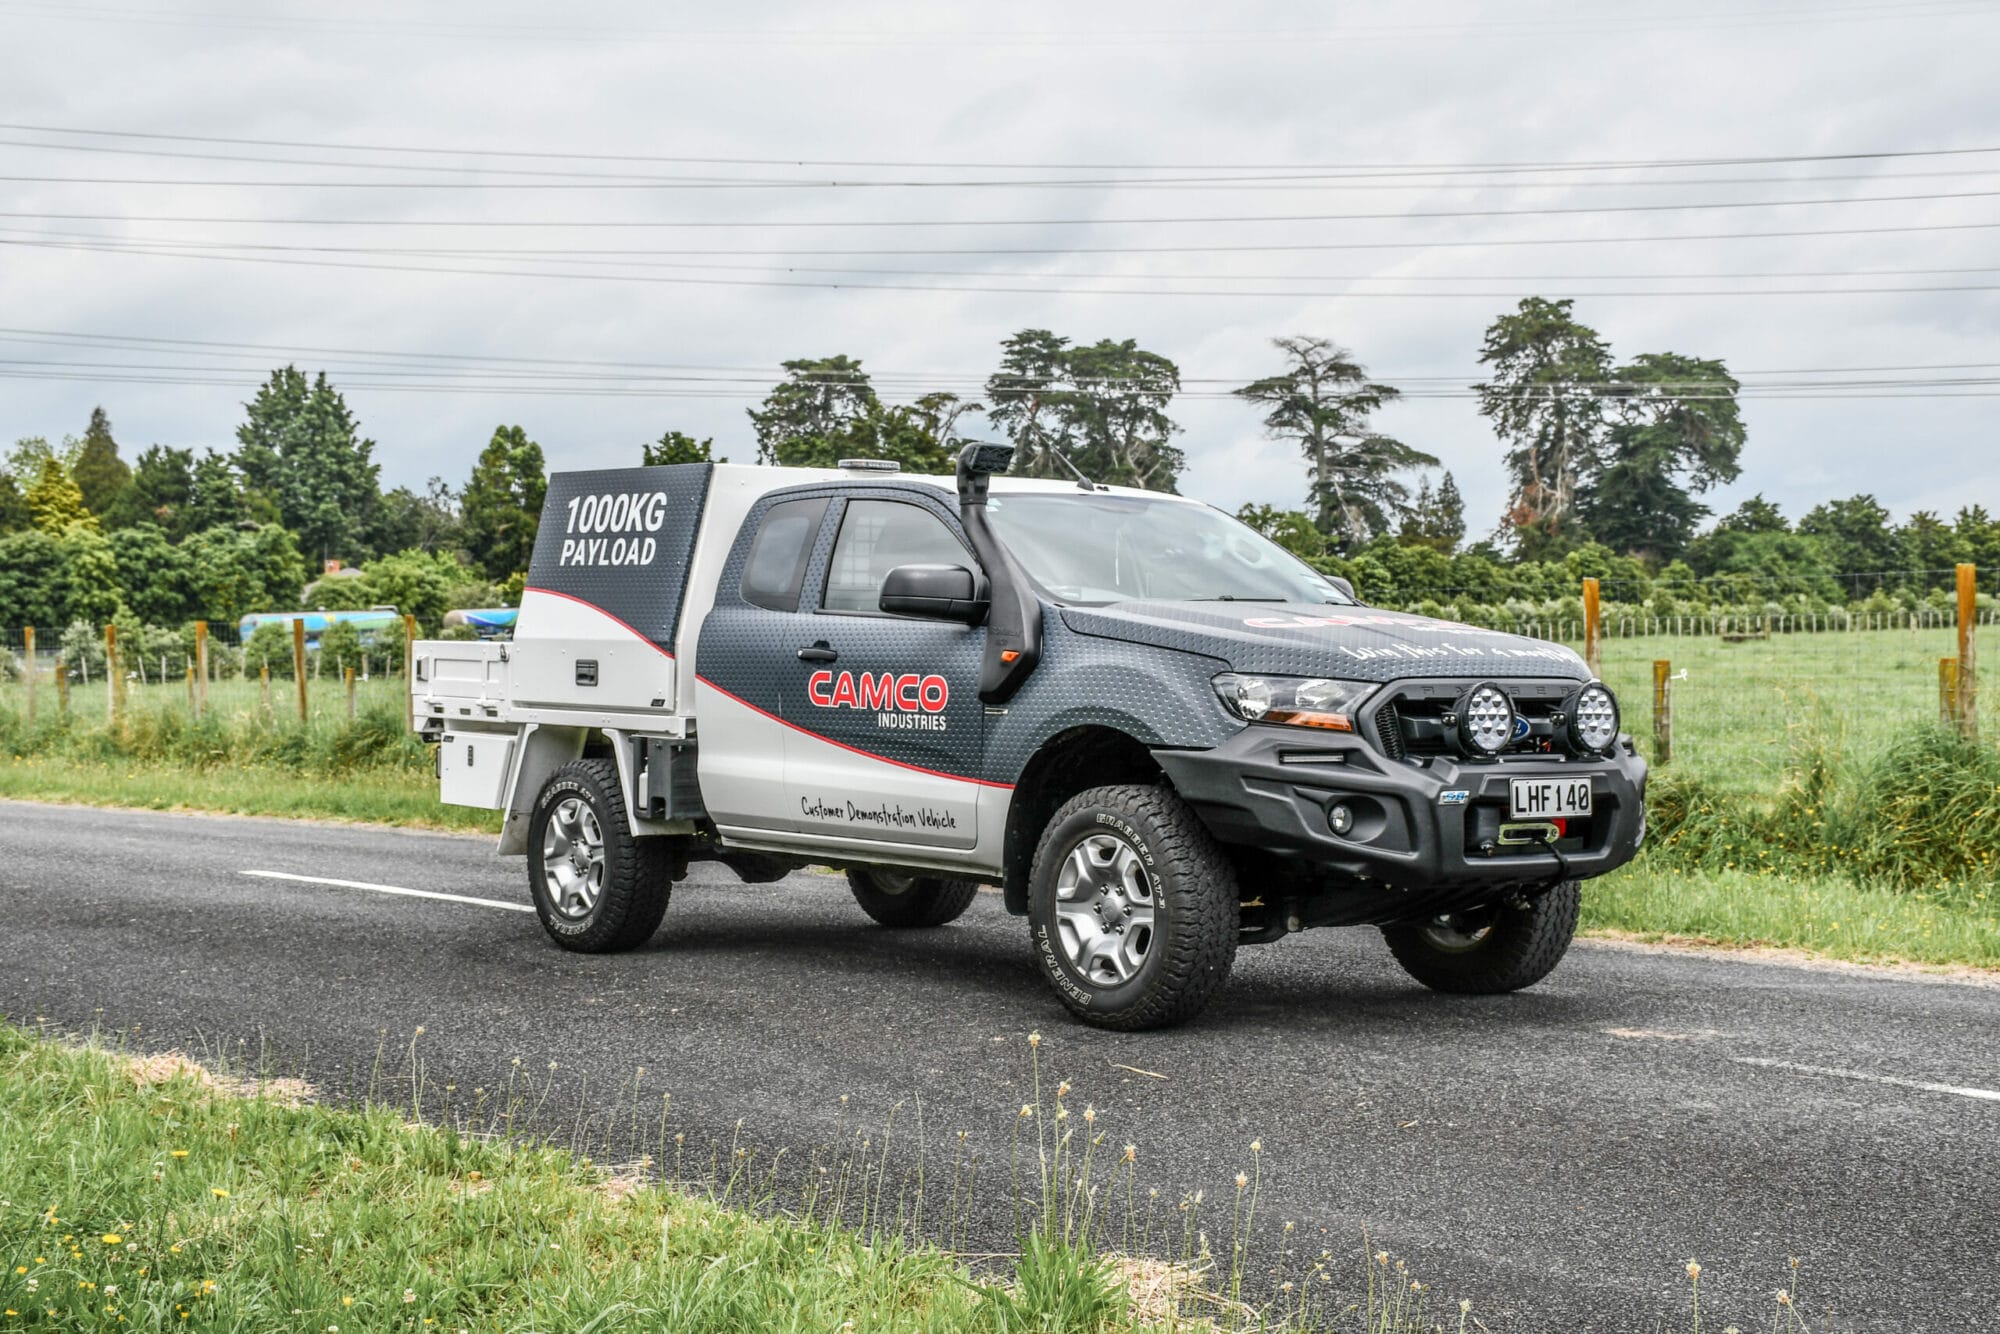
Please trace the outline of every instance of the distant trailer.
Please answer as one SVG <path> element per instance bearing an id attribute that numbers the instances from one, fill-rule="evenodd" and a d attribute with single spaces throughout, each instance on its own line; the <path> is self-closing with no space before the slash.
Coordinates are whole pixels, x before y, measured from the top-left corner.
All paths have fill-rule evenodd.
<path id="1" fill-rule="evenodd" d="M 240 642 L 247 642 L 260 624 L 275 623 L 288 629 L 294 621 L 304 623 L 307 647 L 317 649 L 320 635 L 334 623 L 348 623 L 355 627 L 364 645 L 373 643 L 376 637 L 400 628 L 402 618 L 394 608 L 375 608 L 365 611 L 263 613 L 246 615 L 239 623 Z"/>
<path id="2" fill-rule="evenodd" d="M 518 608 L 497 608 L 493 609 L 463 609 L 447 611 L 443 619 L 444 627 L 470 626 L 481 640 L 511 637 L 519 614 Z"/>

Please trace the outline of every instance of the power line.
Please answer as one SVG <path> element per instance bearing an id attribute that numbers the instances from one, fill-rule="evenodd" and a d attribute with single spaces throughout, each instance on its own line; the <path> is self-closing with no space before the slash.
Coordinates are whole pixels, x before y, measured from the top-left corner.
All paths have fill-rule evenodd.
<path id="1" fill-rule="evenodd" d="M 1507 300 L 1537 294 L 1532 292 L 1430 290 L 1399 292 L 1345 290 L 1309 292 L 1199 288 L 1069 288 L 1023 285 L 919 283 L 677 275 L 646 273 L 399 264 L 268 254 L 232 254 L 127 245 L 0 238 L 0 246 L 166 258 L 382 272 L 489 277 L 513 277 L 707 287 L 1003 295 L 1127 296 L 1224 298 L 1325 297 L 1344 299 L 1456 299 Z M 1675 289 L 1568 289 L 1576 298 L 1796 296 L 1803 297 L 2000 291 L 2000 284 L 1924 284 L 1794 288 Z"/>
<path id="2" fill-rule="evenodd" d="M 1602 244 L 1661 244 L 1684 241 L 1791 239 L 1966 232 L 2000 229 L 2000 221 L 1984 222 L 1905 224 L 1865 227 L 1691 233 L 1633 236 L 1576 235 L 1528 238 L 1483 238 L 1337 242 L 1269 242 L 1166 245 L 913 247 L 752 249 L 692 248 L 651 252 L 665 255 L 858 257 L 867 256 L 1008 256 L 1103 254 L 1122 255 L 1327 252 L 1369 250 L 1563 246 Z M 0 218 L 29 221 L 142 223 L 167 225 L 445 228 L 496 229 L 648 229 L 678 224 L 641 220 L 584 219 L 567 221 L 313 218 L 265 218 L 0 211 Z"/>
<path id="3" fill-rule="evenodd" d="M 860 179 L 803 179 L 784 177 L 649 176 L 536 167 L 359 161 L 331 158 L 307 158 L 7 139 L 0 139 L 0 148 L 271 165 L 479 175 L 507 175 L 594 182 L 634 188 L 708 190 L 996 189 L 1067 189 L 1084 188 L 1416 191 L 1444 189 L 1600 189 L 1675 188 L 1696 185 L 1756 185 L 1978 177 L 1994 174 L 2000 166 L 1894 173 L 1864 172 L 1620 180 L 1586 179 L 1535 181 L 1517 179 L 1523 171 L 1592 171 L 1590 167 L 1410 168 L 1399 167 L 1263 170 L 1256 168 L 1212 168 L 1199 175 L 1073 176 L 993 179 L 976 177 Z M 503 156 L 494 150 L 392 149 L 359 146 L 326 151 L 377 152 L 397 151 L 461 155 Z M 63 134 L 113 134 L 152 139 L 182 138 L 0 124 L 0 130 Z M 1902 155 L 1860 155 L 1856 157 L 2000 154 L 2000 148 L 1973 148 Z M 1652 163 L 1607 168 L 1624 171 L 1685 164 Z M 1515 179 L 1440 180 L 1440 176 L 1509 176 Z M 495 181 L 479 188 L 500 188 L 513 183 Z M 511 156 L 541 157 L 554 155 L 505 153 Z M 1792 158 L 1767 161 L 1804 162 L 1812 159 Z"/>
<path id="4" fill-rule="evenodd" d="M 332 151 L 655 163 L 681 165 L 843 168 L 1072 171 L 1215 171 L 1224 169 L 1212 163 L 1055 163 L 1043 162 L 834 159 L 618 154 L 565 150 L 547 151 L 399 145 L 127 131 L 0 122 L 0 130 L 156 141 Z M 1646 159 L 1520 160 L 1485 163 L 1450 162 L 1238 163 L 1228 169 L 1246 171 L 1482 173 L 1541 171 L 1585 172 L 1780 165 L 1963 156 L 2000 153 L 2000 145 L 1806 154 L 1738 155 Z"/>

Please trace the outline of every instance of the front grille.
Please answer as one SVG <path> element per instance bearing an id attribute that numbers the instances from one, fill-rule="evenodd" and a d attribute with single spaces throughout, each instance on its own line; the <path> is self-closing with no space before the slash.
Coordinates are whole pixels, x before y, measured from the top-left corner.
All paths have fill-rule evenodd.
<path id="1" fill-rule="evenodd" d="M 1393 759 L 1457 755 L 1453 721 L 1458 701 L 1474 681 L 1401 682 L 1373 707 L 1373 732 L 1384 754 Z M 1567 697 L 1577 688 L 1577 682 L 1559 681 L 1502 681 L 1518 717 L 1528 720 L 1529 732 L 1500 753 L 1502 759 L 1564 753 L 1558 740 L 1560 712 Z"/>

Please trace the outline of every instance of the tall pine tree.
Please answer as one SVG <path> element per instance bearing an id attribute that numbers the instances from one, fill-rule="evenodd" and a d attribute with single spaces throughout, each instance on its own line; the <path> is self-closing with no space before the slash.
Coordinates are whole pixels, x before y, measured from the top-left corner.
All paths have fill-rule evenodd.
<path id="1" fill-rule="evenodd" d="M 353 414 L 322 372 L 311 382 L 293 366 L 277 369 L 246 408 L 247 418 L 237 433 L 240 448 L 233 460 L 249 487 L 270 496 L 284 525 L 296 534 L 303 549 L 317 560 L 352 554 L 366 531 L 379 497 L 379 466 L 372 458 L 374 442 L 360 437 Z"/>
<path id="2" fill-rule="evenodd" d="M 498 426 L 476 464 L 461 496 L 462 535 L 466 548 L 486 576 L 497 581 L 526 569 L 534 546 L 547 485 L 542 448 L 527 437 L 522 426 Z"/>
<path id="3" fill-rule="evenodd" d="M 87 429 L 71 471 L 86 508 L 95 515 L 103 519 L 112 513 L 122 493 L 131 480 L 132 469 L 120 458 L 107 413 L 100 405 L 92 410 Z"/>

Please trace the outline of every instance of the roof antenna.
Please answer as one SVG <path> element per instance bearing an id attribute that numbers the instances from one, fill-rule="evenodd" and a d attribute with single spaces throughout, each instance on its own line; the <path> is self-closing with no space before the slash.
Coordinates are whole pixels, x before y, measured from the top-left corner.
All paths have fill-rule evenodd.
<path id="1" fill-rule="evenodd" d="M 1050 443 L 1046 446 L 1076 478 L 1079 486 L 1083 491 L 1102 490 L 1106 491 L 1110 489 L 1108 485 L 1097 483 L 1086 477 L 1067 455 Z"/>

